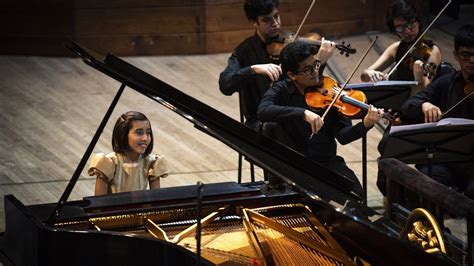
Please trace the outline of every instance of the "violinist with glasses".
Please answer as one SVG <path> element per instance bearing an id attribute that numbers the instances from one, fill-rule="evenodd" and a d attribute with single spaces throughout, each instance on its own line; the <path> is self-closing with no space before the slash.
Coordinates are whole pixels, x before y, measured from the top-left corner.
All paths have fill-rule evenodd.
<path id="1" fill-rule="evenodd" d="M 299 152 L 309 158 L 322 164 L 328 168 L 354 181 L 356 185 L 352 191 L 363 197 L 363 190 L 355 174 L 346 164 L 343 158 L 337 155 L 337 147 L 336 138 L 342 146 L 362 137 L 377 121 L 383 117 L 384 110 L 370 106 L 362 121 L 355 125 L 352 124 L 350 119 L 342 115 L 335 109 L 331 108 L 323 120 L 325 110 L 314 110 L 308 104 L 307 93 L 316 90 L 322 90 L 321 85 L 320 69 L 321 65 L 320 56 L 328 57 L 332 55 L 333 49 L 330 44 L 322 44 L 318 52 L 318 47 L 302 42 L 294 42 L 285 46 L 281 52 L 280 57 L 281 65 L 285 78 L 275 83 L 265 94 L 258 108 L 258 118 L 264 122 L 277 122 L 277 140 Z"/>
<path id="2" fill-rule="evenodd" d="M 454 55 L 456 60 L 459 64 L 460 70 L 449 74 L 444 75 L 429 85 L 426 91 L 421 91 L 416 95 L 409 98 L 402 107 L 403 115 L 413 120 L 423 123 L 436 122 L 443 118 L 449 117 L 454 118 L 474 119 L 474 25 L 468 24 L 461 27 L 456 31 L 454 39 Z M 469 198 L 474 198 L 474 155 L 470 160 L 465 162 L 443 163 L 432 164 L 431 177 L 439 182 L 448 186 L 457 187 L 461 189 Z M 428 165 L 421 164 L 415 166 L 423 173 L 428 174 L 429 170 Z"/>
<path id="3" fill-rule="evenodd" d="M 281 24 L 280 15 L 278 11 L 279 0 L 246 0 L 244 4 L 244 11 L 252 27 L 255 31 L 254 35 L 247 38 L 236 47 L 228 60 L 228 63 L 224 71 L 220 73 L 219 82 L 220 91 L 225 95 L 231 95 L 235 92 L 240 92 L 241 101 L 241 110 L 245 117 L 245 124 L 257 131 L 260 129 L 260 123 L 257 118 L 257 108 L 263 95 L 269 88 L 272 83 L 280 79 L 282 71 L 278 61 L 269 57 L 266 40 L 278 37 L 281 30 Z M 320 57 L 321 62 L 325 63 L 328 58 Z M 324 43 L 331 43 L 334 47 L 334 42 L 322 41 Z"/>
<path id="4" fill-rule="evenodd" d="M 387 11 L 386 20 L 387 25 L 390 31 L 398 36 L 401 40 L 390 45 L 374 63 L 362 72 L 361 76 L 361 80 L 365 82 L 375 82 L 389 79 L 392 80 L 401 80 L 418 81 L 419 86 L 412 92 L 412 95 L 421 89 L 425 89 L 432 80 L 437 68 L 441 62 L 441 53 L 439 48 L 430 40 L 422 38 L 397 67 L 397 68 L 390 77 L 386 74 L 382 72 L 393 64 L 400 61 L 408 50 L 417 39 L 421 33 L 421 24 L 416 9 L 405 1 L 401 0 L 392 4 Z"/>

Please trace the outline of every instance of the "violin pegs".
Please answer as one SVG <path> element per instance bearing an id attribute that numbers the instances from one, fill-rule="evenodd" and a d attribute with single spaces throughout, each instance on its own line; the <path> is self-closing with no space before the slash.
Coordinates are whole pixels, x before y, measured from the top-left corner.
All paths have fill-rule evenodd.
<path id="1" fill-rule="evenodd" d="M 345 56 L 348 57 L 349 57 L 349 53 L 346 53 Z"/>
<path id="2" fill-rule="evenodd" d="M 340 55 L 343 55 L 344 53 L 345 52 L 341 50 L 340 53 Z"/>

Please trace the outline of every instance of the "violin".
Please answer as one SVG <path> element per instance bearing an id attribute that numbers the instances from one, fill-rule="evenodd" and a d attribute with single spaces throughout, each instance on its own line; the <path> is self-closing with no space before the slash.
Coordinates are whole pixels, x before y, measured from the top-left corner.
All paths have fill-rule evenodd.
<path id="1" fill-rule="evenodd" d="M 276 37 L 270 38 L 266 40 L 266 50 L 270 58 L 270 59 L 278 61 L 281 50 L 288 44 L 295 41 L 303 42 L 311 44 L 321 46 L 321 36 L 316 33 L 309 33 L 301 37 L 295 37 L 294 33 L 289 32 L 285 32 L 280 34 Z M 336 48 L 340 51 L 340 55 L 345 54 L 347 58 L 350 54 L 356 53 L 356 49 L 352 48 L 350 44 L 346 45 L 345 46 L 345 42 L 340 43 L 342 44 L 336 43 Z"/>
<path id="2" fill-rule="evenodd" d="M 362 110 L 368 110 L 369 108 L 366 95 L 362 91 L 354 90 L 345 90 L 332 106 L 334 107 L 343 115 L 350 118 L 355 118 L 360 115 Z M 323 109 L 327 108 L 339 93 L 341 89 L 337 82 L 328 76 L 323 76 L 322 82 L 323 80 L 322 86 L 320 89 L 312 91 L 307 91 L 305 94 L 305 101 L 308 106 L 315 109 Z M 384 112 L 382 117 L 393 123 L 396 123 L 396 118 L 386 112 Z"/>
<path id="3" fill-rule="evenodd" d="M 409 52 L 407 57 L 402 61 L 407 65 L 409 65 L 411 70 L 413 70 L 413 65 L 416 60 L 419 60 L 423 62 L 424 77 L 425 75 L 430 79 L 434 77 L 436 73 L 436 68 L 437 68 L 436 64 L 428 61 L 430 57 L 433 50 L 434 44 L 433 40 L 427 39 L 423 39 L 418 42 L 416 46 Z"/>

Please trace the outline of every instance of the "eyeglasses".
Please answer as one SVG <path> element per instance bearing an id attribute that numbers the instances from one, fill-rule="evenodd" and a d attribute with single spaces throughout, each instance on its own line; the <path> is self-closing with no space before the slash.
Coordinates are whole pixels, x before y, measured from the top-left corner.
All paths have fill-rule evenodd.
<path id="1" fill-rule="evenodd" d="M 406 29 L 413 30 L 416 22 L 415 18 L 414 20 L 413 18 L 410 22 L 403 25 L 396 26 L 395 28 L 395 32 L 399 33 L 400 34 L 404 32 L 405 32 Z"/>
<path id="2" fill-rule="evenodd" d="M 321 61 L 317 60 L 315 60 L 312 65 L 308 65 L 303 68 L 303 69 L 298 71 L 296 74 L 303 73 L 308 76 L 313 76 L 319 69 L 321 65 Z"/>
<path id="3" fill-rule="evenodd" d="M 466 61 L 468 61 L 472 58 L 470 57 L 474 57 L 474 53 L 469 52 L 465 51 L 461 51 L 463 52 L 458 52 L 457 54 L 461 60 Z"/>

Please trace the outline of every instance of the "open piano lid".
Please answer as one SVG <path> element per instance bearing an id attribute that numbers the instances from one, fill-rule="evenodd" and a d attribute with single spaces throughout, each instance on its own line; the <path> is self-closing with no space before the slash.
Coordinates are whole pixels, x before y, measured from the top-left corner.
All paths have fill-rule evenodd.
<path id="1" fill-rule="evenodd" d="M 310 160 L 299 153 L 268 138 L 256 132 L 217 110 L 188 95 L 159 79 L 145 72 L 131 64 L 113 55 L 102 56 L 81 46 L 73 41 L 69 41 L 65 45 L 82 58 L 85 63 L 111 77 L 123 84 L 147 96 L 179 114 L 192 123 L 198 129 L 216 138 L 245 156 L 257 165 L 279 177 L 294 189 L 311 198 L 328 202 L 333 201 L 343 205 L 347 200 L 356 201 L 363 200 L 351 190 L 355 185 L 353 181 L 328 169 L 316 162 Z"/>

